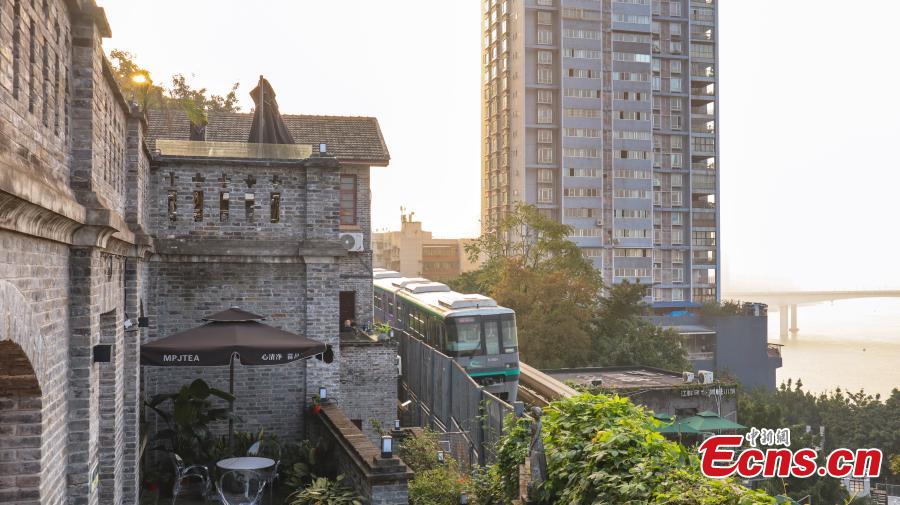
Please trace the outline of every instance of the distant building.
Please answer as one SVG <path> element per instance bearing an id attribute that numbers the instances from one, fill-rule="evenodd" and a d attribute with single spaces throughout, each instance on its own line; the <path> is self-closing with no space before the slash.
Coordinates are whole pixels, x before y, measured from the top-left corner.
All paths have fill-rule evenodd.
<path id="1" fill-rule="evenodd" d="M 576 0 L 482 1 L 482 158 L 481 219 L 486 232 L 494 226 L 520 202 L 533 203 L 545 216 L 573 227 L 571 238 L 610 284 L 635 280 L 654 285 L 650 293 L 655 307 L 690 306 L 720 299 L 719 267 L 718 50 L 718 0 L 634 0 L 605 2 Z"/>
<path id="2" fill-rule="evenodd" d="M 462 273 L 477 269 L 480 264 L 469 261 L 465 247 L 473 239 L 445 239 L 433 238 L 432 232 L 423 230 L 422 222 L 413 220 L 414 213 L 401 214 L 401 230 L 373 233 L 374 266 L 399 272 L 406 277 L 422 277 L 437 281 L 446 281 L 454 278 Z"/>
<path id="3" fill-rule="evenodd" d="M 695 415 L 704 411 L 711 411 L 724 418 L 735 420 L 737 415 L 736 385 L 733 381 L 714 376 L 714 381 L 710 383 L 699 383 L 697 375 L 690 381 L 686 381 L 682 373 L 643 366 L 626 366 L 621 367 L 580 368 L 545 370 L 543 372 L 562 382 L 591 388 L 628 397 L 636 404 L 644 406 L 658 414 L 666 414 L 681 418 Z"/>
<path id="4" fill-rule="evenodd" d="M 773 390 L 776 385 L 776 370 L 782 366 L 781 346 L 768 343 L 767 313 L 765 304 L 744 304 L 742 314 L 719 314 L 685 313 L 681 315 L 668 315 L 651 317 L 654 323 L 677 332 L 682 336 L 682 343 L 695 370 L 708 370 L 726 374 L 737 379 L 746 389 L 759 386 Z"/>

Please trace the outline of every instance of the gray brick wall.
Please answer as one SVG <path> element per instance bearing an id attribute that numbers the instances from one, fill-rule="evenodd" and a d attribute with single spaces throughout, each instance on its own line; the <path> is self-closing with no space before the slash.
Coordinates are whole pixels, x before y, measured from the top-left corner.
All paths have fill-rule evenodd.
<path id="1" fill-rule="evenodd" d="M 372 424 L 373 419 L 380 423 L 385 432 L 392 429 L 394 421 L 397 417 L 397 374 L 396 361 L 397 351 L 394 346 L 377 343 L 354 343 L 342 342 L 341 383 L 345 398 L 339 405 L 348 418 L 361 421 L 363 431 L 374 444 L 380 443 L 380 435 Z"/>
<path id="2" fill-rule="evenodd" d="M 65 499 L 65 458 L 59 457 L 66 447 L 66 422 L 68 381 L 67 376 L 67 320 L 69 312 L 66 300 L 69 286 L 68 248 L 64 245 L 0 229 L 0 341 L 10 341 L 21 347 L 30 362 L 42 391 L 40 410 L 42 430 L 41 436 L 40 485 L 41 503 L 62 503 Z M 0 418 L 0 431 L 21 429 L 9 418 Z M 0 467 L 0 479 L 16 469 Z"/>
<path id="3" fill-rule="evenodd" d="M 342 353 L 338 337 L 338 291 L 357 291 L 357 322 L 371 322 L 371 252 L 344 254 L 334 249 L 339 231 L 361 231 L 370 248 L 369 167 L 347 166 L 325 159 L 316 167 L 258 164 L 253 166 L 167 163 L 152 165 L 144 146 L 144 123 L 132 112 L 115 86 L 104 63 L 101 43 L 109 28 L 92 2 L 10 0 L 0 3 L 0 177 L 0 343 L 18 346 L 31 365 L 40 390 L 39 401 L 4 397 L 0 429 L 0 480 L 4 491 L 15 485 L 17 501 L 38 500 L 42 504 L 92 505 L 102 503 L 136 503 L 139 490 L 138 471 L 139 403 L 143 395 L 170 390 L 199 376 L 227 389 L 227 369 L 149 371 L 141 377 L 139 343 L 197 325 L 201 316 L 234 304 L 270 316 L 269 322 L 333 345 L 337 360 L 329 366 L 316 360 L 278 367 L 237 368 L 238 407 L 245 420 L 237 429 L 271 428 L 289 438 L 303 434 L 307 391 L 325 385 L 335 399 L 362 406 L 361 396 L 385 393 L 360 372 L 341 373 Z M 147 254 L 155 237 L 157 243 L 173 239 L 204 244 L 207 238 L 256 248 L 255 252 L 236 257 L 216 256 L 214 247 L 198 254 Z M 357 225 L 339 226 L 339 175 L 341 170 L 358 175 Z M 25 461 L 39 454 L 38 477 L 10 473 L 9 458 Z M 8 435 L 35 431 L 40 424 L 38 446 L 12 447 Z M 110 363 L 92 363 L 92 347 L 100 342 L 114 345 Z M 142 306 L 153 327 L 125 332 L 124 320 L 138 317 Z M 274 192 L 281 194 L 279 223 L 271 222 L 269 200 Z M 203 191 L 203 218 L 195 222 L 193 191 Z M 177 220 L 168 220 L 168 191 L 177 191 Z M 220 219 L 219 193 L 229 192 L 229 219 Z M 293 246 L 290 254 L 259 248 L 263 242 Z M 246 218 L 244 201 L 247 193 L 255 194 L 252 223 Z M 363 350 L 351 350 L 353 362 L 364 363 Z M 379 354 L 368 360 L 377 364 L 385 358 Z"/>
<path id="4" fill-rule="evenodd" d="M 234 306 L 266 316 L 265 323 L 304 335 L 304 303 L 305 269 L 303 264 L 257 263 L 204 263 L 155 261 L 150 264 L 148 301 L 145 307 L 151 319 L 147 340 L 152 340 L 201 325 L 203 316 Z M 235 376 L 236 412 L 243 420 L 235 426 L 240 431 L 258 431 L 261 427 L 286 439 L 298 438 L 302 432 L 302 413 L 305 395 L 305 367 L 304 362 L 277 366 L 236 366 Z M 145 393 L 148 397 L 156 394 L 172 392 L 197 378 L 202 378 L 218 389 L 228 390 L 228 367 L 185 367 L 173 368 L 143 367 Z M 220 433 L 224 433 L 224 426 L 219 426 Z"/>

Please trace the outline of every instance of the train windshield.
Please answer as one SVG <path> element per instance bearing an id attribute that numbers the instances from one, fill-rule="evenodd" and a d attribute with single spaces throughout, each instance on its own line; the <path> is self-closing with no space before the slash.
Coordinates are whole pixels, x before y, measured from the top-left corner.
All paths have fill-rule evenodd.
<path id="1" fill-rule="evenodd" d="M 500 354 L 500 333 L 497 320 L 492 319 L 484 319 L 484 332 L 486 348 L 486 354 L 491 355 Z"/>
<path id="2" fill-rule="evenodd" d="M 447 351 L 450 356 L 471 356 L 481 354 L 481 324 L 477 317 L 463 317 L 461 318 L 452 318 L 447 320 L 447 324 L 449 332 L 447 340 Z"/>
<path id="3" fill-rule="evenodd" d="M 503 335 L 503 353 L 512 353 L 517 352 L 518 343 L 517 338 L 517 333 L 515 317 L 511 316 L 509 317 L 504 317 L 500 322 Z"/>

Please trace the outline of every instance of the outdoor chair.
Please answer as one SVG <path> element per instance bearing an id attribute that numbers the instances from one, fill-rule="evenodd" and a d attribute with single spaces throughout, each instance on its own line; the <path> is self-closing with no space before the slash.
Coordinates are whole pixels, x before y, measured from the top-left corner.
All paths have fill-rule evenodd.
<path id="1" fill-rule="evenodd" d="M 244 470 L 231 470 L 222 474 L 220 478 L 216 483 L 216 487 L 220 498 L 224 505 L 260 505 L 266 485 L 266 479 L 259 472 Z"/>
<path id="2" fill-rule="evenodd" d="M 259 440 L 251 445 L 247 451 L 247 456 L 253 457 L 268 456 L 272 458 L 275 462 L 273 466 L 260 472 L 261 476 L 266 480 L 266 484 L 269 488 L 270 497 L 270 501 L 274 501 L 274 495 L 275 483 L 279 476 L 279 471 L 280 462 L 277 444 L 272 444 L 274 450 L 270 451 L 264 450 L 264 440 Z"/>
<path id="3" fill-rule="evenodd" d="M 193 465 L 186 465 L 181 457 L 177 453 L 170 453 L 175 472 L 175 476 L 172 495 L 173 498 L 172 503 L 175 505 L 176 500 L 181 491 L 183 481 L 187 479 L 199 479 L 203 486 L 203 498 L 207 498 L 210 492 L 210 477 L 209 470 L 206 466 L 197 464 Z"/>

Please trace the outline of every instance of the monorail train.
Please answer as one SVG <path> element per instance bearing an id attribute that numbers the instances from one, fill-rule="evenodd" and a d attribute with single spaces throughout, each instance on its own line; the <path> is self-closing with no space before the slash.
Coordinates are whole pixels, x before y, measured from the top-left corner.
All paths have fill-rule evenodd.
<path id="1" fill-rule="evenodd" d="M 405 331 L 457 361 L 475 381 L 500 398 L 512 403 L 516 400 L 519 372 L 518 346 L 515 314 L 513 310 L 498 305 L 494 299 L 478 294 L 463 294 L 452 291 L 447 285 L 422 278 L 405 278 L 397 272 L 376 268 L 373 273 L 374 281 L 374 304 L 375 320 Z"/>

